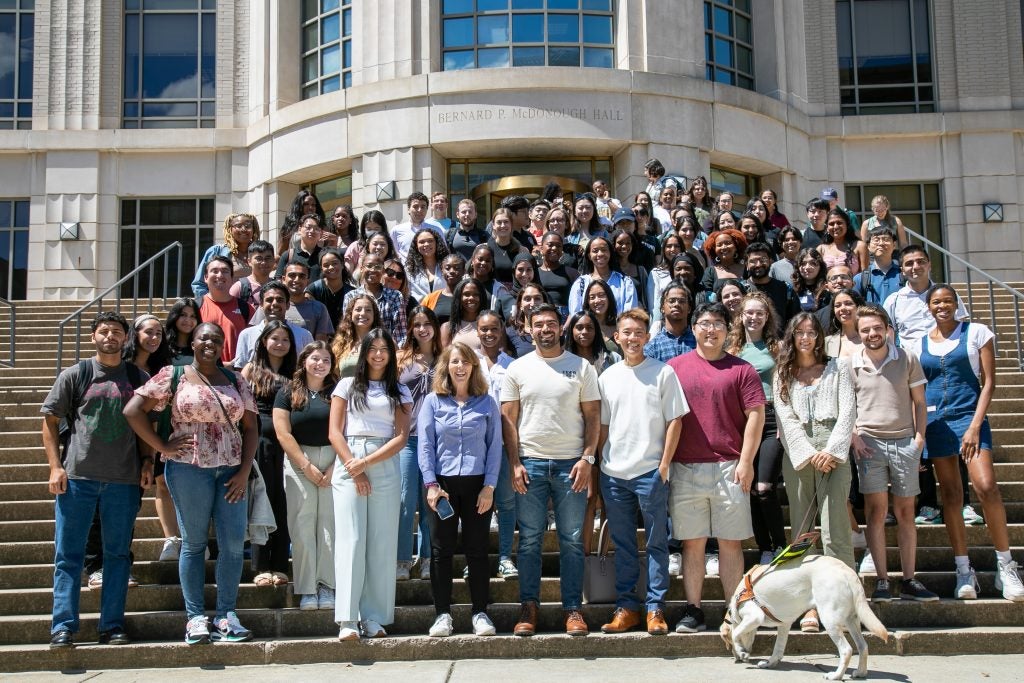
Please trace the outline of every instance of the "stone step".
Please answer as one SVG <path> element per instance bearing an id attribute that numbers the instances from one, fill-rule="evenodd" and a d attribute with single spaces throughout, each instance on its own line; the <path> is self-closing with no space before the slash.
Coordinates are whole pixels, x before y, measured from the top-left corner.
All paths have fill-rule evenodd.
<path id="1" fill-rule="evenodd" d="M 908 603 L 901 601 L 875 606 L 874 610 L 888 629 L 1002 627 L 1019 628 L 1024 606 L 1003 600 L 980 600 L 972 604 L 949 600 L 936 603 Z M 689 642 L 701 636 L 671 634 L 666 638 L 651 637 L 646 634 L 605 636 L 595 632 L 611 617 L 612 605 L 583 605 L 581 612 L 594 634 L 588 637 L 574 639 L 564 635 L 564 618 L 560 604 L 542 603 L 537 627 L 540 633 L 556 634 L 562 645 L 553 656 L 581 656 L 577 648 L 587 647 L 588 642 L 613 648 L 616 640 L 643 640 L 659 647 L 662 656 L 678 656 L 682 647 L 691 655 Z M 279 609 L 239 609 L 239 620 L 259 638 L 305 637 L 338 646 L 333 611 L 302 611 L 292 608 Z M 182 611 L 127 613 L 126 629 L 130 635 L 150 641 L 181 642 L 185 620 Z M 0 617 L 0 643 L 6 645 L 47 643 L 49 639 L 50 615 Z M 396 636 L 424 634 L 435 619 L 433 606 L 397 606 L 394 624 L 388 625 L 389 633 Z M 500 634 L 509 634 L 518 617 L 519 605 L 515 603 L 494 603 L 487 610 Z M 723 645 L 715 631 L 720 625 L 725 605 L 718 601 L 705 601 L 703 605 L 710 636 L 714 635 L 715 651 L 721 654 Z M 77 639 L 82 643 L 96 640 L 97 613 L 83 613 Z M 528 649 L 533 639 L 517 639 L 505 638 L 517 657 L 531 656 Z M 189 653 L 254 648 L 261 643 L 257 642 L 190 649 Z M 684 604 L 670 601 L 666 606 L 666 619 L 672 626 L 680 618 Z M 469 620 L 468 608 L 460 606 L 453 611 L 458 628 L 464 632 Z M 363 659 L 356 654 L 364 647 L 364 643 L 349 643 L 349 659 Z M 987 651 L 1006 652 L 1006 644 L 990 643 Z M 870 646 L 874 652 L 885 652 L 885 646 L 873 638 Z M 590 656 L 609 656 L 614 650 L 603 648 Z M 834 644 L 822 643 L 823 651 L 834 653 Z M 74 653 L 50 653 L 57 661 Z M 496 639 L 477 639 L 481 644 L 502 642 Z M 441 646 L 452 639 L 431 639 Z M 126 649 L 109 648 L 123 657 Z M 307 650 L 304 661 L 312 661 L 313 653 Z M 195 666 L 200 663 L 193 656 L 187 665 Z M 630 656 L 638 656 L 637 648 L 630 648 Z M 1013 649 L 1024 647 L 1023 642 L 1012 644 Z M 132 666 L 141 666 L 140 662 L 132 660 Z M 398 659 L 410 659 L 408 653 Z"/>
<path id="2" fill-rule="evenodd" d="M 54 519 L 54 501 L 52 497 L 48 499 L 40 500 L 18 500 L 10 501 L 0 500 L 0 522 L 10 521 L 41 520 Z M 155 516 L 154 499 L 143 497 L 140 516 Z"/>

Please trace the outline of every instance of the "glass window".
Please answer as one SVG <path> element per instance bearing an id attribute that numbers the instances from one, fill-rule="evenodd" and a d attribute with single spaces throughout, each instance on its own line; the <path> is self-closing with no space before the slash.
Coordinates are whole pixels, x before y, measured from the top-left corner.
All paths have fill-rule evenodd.
<path id="1" fill-rule="evenodd" d="M 153 277 L 140 278 L 137 292 L 131 282 L 124 284 L 121 296 L 140 298 L 152 296 L 176 297 L 188 293 L 188 286 L 201 255 L 214 241 L 214 200 L 210 198 L 173 198 L 169 199 L 130 199 L 121 201 L 121 243 L 120 278 L 129 273 L 138 265 L 174 241 L 180 241 L 183 246 L 181 257 L 181 283 L 176 283 L 179 265 L 177 253 L 171 253 L 166 260 L 158 259 L 154 265 Z M 153 282 L 153 292 L 148 288 Z"/>
<path id="2" fill-rule="evenodd" d="M 517 66 L 584 66 L 606 68 L 614 68 L 614 13 L 611 0 L 478 0 L 442 0 L 442 69 L 447 70 Z"/>
<path id="3" fill-rule="evenodd" d="M 29 207 L 29 199 L 0 199 L 0 297 L 9 299 L 22 300 L 27 299 L 28 259 Z"/>
<path id="4" fill-rule="evenodd" d="M 194 128 L 214 126 L 216 35 L 216 18 L 212 3 L 201 0 L 136 0 L 125 4 L 124 30 L 124 67 L 122 123 L 124 128 Z"/>
<path id="5" fill-rule="evenodd" d="M 305 99 L 351 86 L 352 58 L 351 42 L 352 38 L 352 0 L 322 0 L 319 4 L 314 0 L 303 2 L 302 19 L 302 58 L 300 70 L 302 80 L 301 97 Z M 448 0 L 445 4 L 453 4 Z"/>
<path id="6" fill-rule="evenodd" d="M 7 0 L 0 4 L 0 129 L 31 129 L 34 43 L 34 0 Z"/>
<path id="7" fill-rule="evenodd" d="M 724 192 L 728 192 L 733 195 L 734 203 L 734 209 L 741 210 L 748 200 L 757 194 L 757 180 L 755 176 L 738 171 L 720 167 L 712 166 L 710 170 L 709 186 L 712 195 L 716 196 Z"/>
<path id="8" fill-rule="evenodd" d="M 836 4 L 837 46 L 842 115 L 931 112 L 935 109 L 932 66 L 928 0 L 838 0 Z"/>
<path id="9" fill-rule="evenodd" d="M 754 59 L 752 45 L 753 28 L 749 2 L 736 0 L 704 0 L 704 11 L 706 79 L 754 90 Z"/>
<path id="10" fill-rule="evenodd" d="M 862 222 L 873 215 L 870 207 L 873 197 L 880 195 L 884 196 L 889 200 L 891 213 L 900 218 L 906 228 L 941 246 L 945 246 L 940 188 L 939 183 L 909 183 L 905 184 L 875 185 L 845 185 L 845 194 L 840 197 L 846 202 L 847 207 L 857 215 Z M 930 252 L 930 258 L 932 265 L 932 279 L 937 282 L 947 281 L 945 257 L 939 252 Z M 909 235 L 911 243 L 921 244 L 920 240 Z"/>
<path id="11" fill-rule="evenodd" d="M 319 200 L 328 216 L 338 205 L 351 204 L 352 184 L 351 172 L 329 178 L 312 183 L 311 191 Z"/>

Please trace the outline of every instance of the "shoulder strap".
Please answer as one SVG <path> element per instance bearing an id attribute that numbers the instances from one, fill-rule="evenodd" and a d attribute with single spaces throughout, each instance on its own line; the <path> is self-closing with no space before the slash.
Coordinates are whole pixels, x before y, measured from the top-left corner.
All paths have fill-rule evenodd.
<path id="1" fill-rule="evenodd" d="M 444 238 L 446 243 L 450 249 L 453 242 L 454 238 L 458 230 L 457 226 L 453 224 L 452 226 L 448 228 L 445 234 Z"/>
<path id="2" fill-rule="evenodd" d="M 251 313 L 248 302 L 248 297 L 244 297 L 240 295 L 237 299 L 237 303 L 240 314 L 246 324 L 248 324 L 251 317 Z"/>
<path id="3" fill-rule="evenodd" d="M 219 366 L 219 368 L 223 374 L 227 377 L 236 390 L 240 391 L 240 385 L 237 379 L 237 376 L 233 372 L 222 366 Z"/>
<path id="4" fill-rule="evenodd" d="M 244 277 L 239 281 L 240 287 L 239 299 L 248 302 L 252 294 L 252 286 L 248 277 Z"/>

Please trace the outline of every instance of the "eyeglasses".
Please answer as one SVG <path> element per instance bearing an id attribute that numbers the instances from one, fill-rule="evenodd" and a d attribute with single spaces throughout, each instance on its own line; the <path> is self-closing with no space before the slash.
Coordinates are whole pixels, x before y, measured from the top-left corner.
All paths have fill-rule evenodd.
<path id="1" fill-rule="evenodd" d="M 384 269 L 384 275 L 390 278 L 397 279 L 404 279 L 405 275 L 404 271 L 397 270 L 391 269 Z"/>
<path id="2" fill-rule="evenodd" d="M 798 338 L 816 338 L 818 334 L 814 331 L 801 331 L 799 330 L 794 332 L 794 336 Z"/>
<path id="3" fill-rule="evenodd" d="M 696 323 L 696 326 L 702 330 L 707 331 L 724 331 L 727 327 L 727 323 L 720 321 L 715 321 L 703 320 Z"/>
<path id="4" fill-rule="evenodd" d="M 853 282 L 853 276 L 846 274 L 837 274 L 828 277 L 827 280 L 829 282 L 848 281 Z"/>
<path id="5" fill-rule="evenodd" d="M 374 264 L 365 264 L 363 267 L 364 270 L 373 271 L 379 271 L 383 270 L 383 266 L 380 264 Z"/>

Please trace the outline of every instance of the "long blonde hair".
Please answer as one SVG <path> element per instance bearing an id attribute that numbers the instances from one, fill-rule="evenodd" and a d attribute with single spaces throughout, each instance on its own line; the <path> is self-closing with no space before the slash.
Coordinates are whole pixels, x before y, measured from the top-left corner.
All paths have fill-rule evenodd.
<path id="1" fill-rule="evenodd" d="M 461 342 L 454 342 L 443 350 L 435 365 L 435 371 L 432 389 L 439 396 L 449 396 L 455 394 L 455 386 L 449 374 L 448 365 L 453 353 L 458 353 L 463 360 L 471 365 L 472 369 L 469 380 L 468 393 L 472 396 L 487 395 L 489 388 L 489 384 L 483 373 L 478 356 L 465 344 Z"/>
<path id="2" fill-rule="evenodd" d="M 754 301 L 761 303 L 767 312 L 765 323 L 762 333 L 762 339 L 768 350 L 773 356 L 777 354 L 779 341 L 779 316 L 770 298 L 764 293 L 760 291 L 754 291 L 745 295 L 740 302 L 738 318 L 742 317 L 742 312 L 747 302 Z M 725 347 L 727 352 L 734 355 L 738 354 L 748 342 L 746 330 L 740 319 L 734 319 Z"/>

